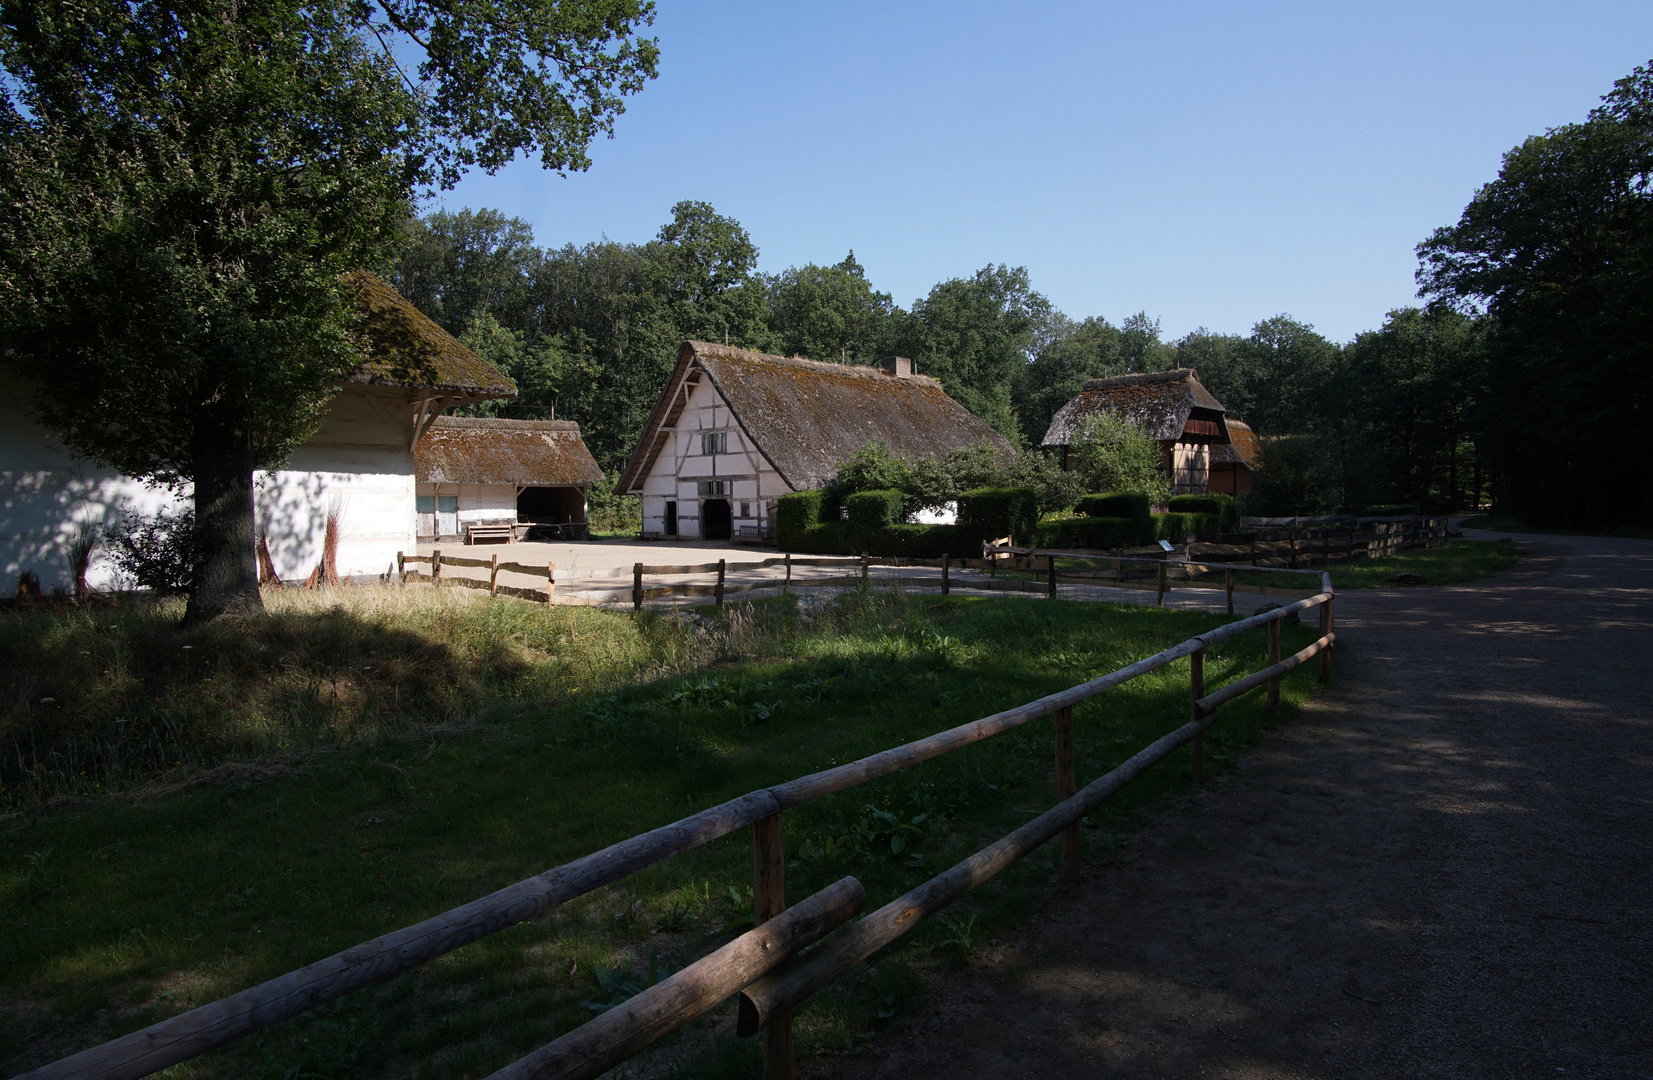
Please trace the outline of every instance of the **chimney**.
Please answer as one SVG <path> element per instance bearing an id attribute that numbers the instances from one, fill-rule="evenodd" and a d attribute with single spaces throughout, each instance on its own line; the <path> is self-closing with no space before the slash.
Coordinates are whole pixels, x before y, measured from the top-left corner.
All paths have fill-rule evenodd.
<path id="1" fill-rule="evenodd" d="M 882 359 L 880 363 L 884 373 L 900 378 L 907 378 L 914 374 L 913 361 L 905 357 L 891 356 Z"/>

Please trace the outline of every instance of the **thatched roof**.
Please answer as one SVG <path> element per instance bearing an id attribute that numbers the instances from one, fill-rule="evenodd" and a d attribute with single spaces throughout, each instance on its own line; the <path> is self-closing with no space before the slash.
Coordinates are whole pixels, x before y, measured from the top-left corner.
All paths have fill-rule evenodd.
<path id="1" fill-rule="evenodd" d="M 1043 446 L 1069 446 L 1080 422 L 1089 414 L 1104 411 L 1120 414 L 1138 423 L 1152 439 L 1167 441 L 1180 440 L 1221 444 L 1229 441 L 1224 420 L 1224 408 L 1199 382 L 1193 369 L 1183 368 L 1097 379 L 1087 382 L 1080 394 L 1056 412 L 1041 442 Z"/>
<path id="2" fill-rule="evenodd" d="M 1259 452 L 1259 441 L 1254 431 L 1245 422 L 1225 417 L 1225 425 L 1230 436 L 1230 444 L 1213 445 L 1211 449 L 1210 464 L 1239 464 L 1250 470 L 1258 468 Z"/>
<path id="3" fill-rule="evenodd" d="M 1015 453 L 1009 441 L 944 393 L 938 380 L 920 375 L 897 375 L 880 368 L 787 358 L 691 340 L 681 347 L 675 369 L 621 478 L 617 491 L 636 491 L 669 440 L 686 395 L 678 393 L 685 383 L 707 377 L 729 406 L 744 433 L 794 491 L 816 488 L 826 483 L 844 460 L 872 441 L 883 441 L 896 455 L 942 459 L 954 448 L 988 439 L 1008 456 Z"/>
<path id="4" fill-rule="evenodd" d="M 373 274 L 362 269 L 347 275 L 345 279 L 365 317 L 362 329 L 368 341 L 370 359 L 348 381 L 358 383 L 401 386 L 439 390 L 474 400 L 511 397 L 517 393 L 515 383 L 486 360 L 474 353 L 406 300 L 395 289 Z"/>
<path id="5" fill-rule="evenodd" d="M 458 417 L 440 417 L 435 419 L 414 447 L 415 475 L 418 482 L 561 486 L 584 485 L 602 478 L 603 473 L 581 439 L 579 425 L 571 421 L 538 421 Z"/>

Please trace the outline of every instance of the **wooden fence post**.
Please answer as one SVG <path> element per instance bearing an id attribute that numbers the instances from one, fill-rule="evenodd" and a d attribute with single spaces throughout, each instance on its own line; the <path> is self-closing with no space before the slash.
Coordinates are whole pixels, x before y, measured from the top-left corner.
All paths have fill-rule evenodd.
<path id="1" fill-rule="evenodd" d="M 950 594 L 950 577 L 949 573 L 950 565 L 950 553 L 944 553 L 942 557 L 941 566 L 941 594 L 944 598 Z"/>
<path id="2" fill-rule="evenodd" d="M 1280 662 L 1281 656 L 1281 619 L 1276 619 L 1268 623 L 1268 654 L 1267 665 L 1272 666 Z M 1268 710 L 1270 721 L 1277 723 L 1279 719 L 1279 700 L 1280 678 L 1276 676 L 1268 681 Z"/>
<path id="3" fill-rule="evenodd" d="M 723 605 L 726 567 L 726 559 L 720 559 L 718 563 L 716 588 L 715 597 L 715 606 L 720 607 Z"/>
<path id="4" fill-rule="evenodd" d="M 638 562 L 634 564 L 634 586 L 633 591 L 634 611 L 640 612 L 642 607 L 643 599 L 643 563 Z"/>
<path id="5" fill-rule="evenodd" d="M 495 552 L 491 557 L 489 585 L 490 596 L 497 596 L 498 584 L 497 586 L 498 566 L 498 556 Z"/>
<path id="6" fill-rule="evenodd" d="M 861 554 L 861 577 L 863 582 L 868 581 L 869 567 L 869 555 L 866 551 Z"/>
<path id="7" fill-rule="evenodd" d="M 433 550 L 432 561 L 432 576 L 433 586 L 440 586 L 441 570 L 441 554 L 439 550 Z"/>
<path id="8" fill-rule="evenodd" d="M 785 911 L 783 846 L 781 828 L 781 815 L 777 813 L 756 821 L 753 826 L 753 888 L 755 924 L 762 924 Z M 763 1031 L 764 1080 L 791 1080 L 793 1069 L 792 1023 L 789 1013 L 775 1017 Z"/>
<path id="9" fill-rule="evenodd" d="M 1076 793 L 1074 738 L 1072 706 L 1055 710 L 1055 765 L 1057 801 L 1064 802 Z M 1080 825 L 1077 821 L 1061 833 L 1061 872 L 1063 881 L 1069 884 L 1077 884 L 1080 873 Z"/>
<path id="10" fill-rule="evenodd" d="M 1227 608 L 1227 613 L 1231 615 L 1234 613 L 1234 573 L 1232 569 L 1225 569 L 1225 581 Z"/>
<path id="11" fill-rule="evenodd" d="M 1197 701 L 1204 696 L 1203 661 L 1203 649 L 1198 649 L 1190 655 L 1190 668 L 1191 720 L 1199 721 L 1200 717 Z M 1203 784 L 1203 732 L 1192 739 L 1190 745 L 1190 754 L 1191 782 L 1196 785 Z"/>
<path id="12" fill-rule="evenodd" d="M 1058 595 L 1058 588 L 1054 554 L 1047 557 L 1047 570 L 1049 581 L 1049 598 L 1055 599 Z"/>
<path id="13" fill-rule="evenodd" d="M 1166 589 L 1166 581 L 1167 567 L 1163 556 L 1158 566 L 1158 587 L 1157 606 L 1163 609 Z"/>
<path id="14" fill-rule="evenodd" d="M 785 553 L 785 580 L 783 584 L 783 595 L 789 594 L 792 574 L 791 552 Z"/>
<path id="15" fill-rule="evenodd" d="M 1323 639 L 1332 632 L 1332 599 L 1328 598 L 1321 606 L 1320 619 L 1320 635 Z M 1325 683 L 1329 681 L 1331 670 L 1331 649 L 1327 648 L 1320 653 L 1319 660 L 1319 681 Z"/>
<path id="16" fill-rule="evenodd" d="M 547 601 L 548 607 L 554 603 L 555 575 L 555 565 L 554 561 L 548 561 L 547 568 L 548 572 L 547 581 Z"/>
<path id="17" fill-rule="evenodd" d="M 405 559 L 404 552 L 399 550 L 397 557 L 397 573 L 398 583 L 405 585 L 406 579 Z"/>

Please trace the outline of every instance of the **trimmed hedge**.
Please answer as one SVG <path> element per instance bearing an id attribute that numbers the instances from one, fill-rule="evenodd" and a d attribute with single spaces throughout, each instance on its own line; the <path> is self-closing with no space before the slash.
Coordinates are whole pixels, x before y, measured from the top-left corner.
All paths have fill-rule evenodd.
<path id="1" fill-rule="evenodd" d="M 861 551 L 849 523 L 841 521 L 814 524 L 805 529 L 799 541 L 800 546 L 787 549 L 800 553 L 831 555 L 859 555 Z"/>
<path id="2" fill-rule="evenodd" d="M 1193 537 L 1218 535 L 1220 531 L 1220 519 L 1214 514 L 1171 512 L 1153 515 L 1153 540 L 1166 540 L 1176 543 L 1184 542 Z"/>
<path id="3" fill-rule="evenodd" d="M 777 500 L 776 519 L 776 533 L 777 545 L 781 550 L 802 552 L 813 550 L 805 545 L 805 531 L 822 523 L 822 511 L 826 495 L 820 490 L 807 490 L 786 495 Z"/>
<path id="4" fill-rule="evenodd" d="M 862 550 L 872 552 L 881 546 L 879 538 L 886 529 L 901 523 L 903 495 L 899 490 L 874 490 L 854 493 L 846 500 L 848 522 L 854 543 Z"/>
<path id="5" fill-rule="evenodd" d="M 1178 513 L 1211 515 L 1219 519 L 1214 533 L 1232 533 L 1238 531 L 1238 510 L 1234 499 L 1225 493 L 1175 495 L 1169 500 L 1168 510 Z"/>
<path id="6" fill-rule="evenodd" d="M 979 543 L 973 547 L 964 541 L 957 526 L 945 524 L 928 525 L 914 524 L 896 524 L 885 529 L 878 539 L 877 554 L 896 557 L 931 559 L 949 555 L 958 558 L 980 558 Z"/>
<path id="7" fill-rule="evenodd" d="M 1114 494 L 1087 494 L 1076 500 L 1074 511 L 1086 517 L 1109 517 L 1145 521 L 1150 519 L 1151 505 L 1148 496 L 1138 493 L 1118 493 Z"/>
<path id="8" fill-rule="evenodd" d="M 1040 522 L 1038 526 L 1038 547 L 1104 549 L 1128 547 L 1135 544 L 1140 531 L 1139 522 L 1125 518 L 1103 517 L 1081 517 Z"/>
<path id="9" fill-rule="evenodd" d="M 958 528 L 963 537 L 976 545 L 976 558 L 980 555 L 979 543 L 1010 535 L 1013 543 L 1028 545 L 1035 541 L 1039 516 L 1035 490 L 1028 488 L 982 488 L 962 493 L 958 500 Z"/>

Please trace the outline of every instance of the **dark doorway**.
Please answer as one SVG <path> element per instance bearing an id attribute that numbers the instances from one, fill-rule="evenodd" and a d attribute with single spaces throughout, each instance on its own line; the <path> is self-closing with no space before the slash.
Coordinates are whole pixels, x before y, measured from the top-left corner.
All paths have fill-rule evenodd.
<path id="1" fill-rule="evenodd" d="M 583 491 L 576 487 L 527 486 L 521 489 L 517 497 L 517 515 L 519 521 L 548 524 L 585 521 L 585 500 Z"/>
<path id="2" fill-rule="evenodd" d="M 664 533 L 669 536 L 678 536 L 677 501 L 666 501 L 665 506 Z"/>
<path id="3" fill-rule="evenodd" d="M 707 499 L 702 503 L 701 523 L 702 537 L 706 539 L 725 540 L 732 538 L 732 513 L 729 501 L 725 499 Z"/>

